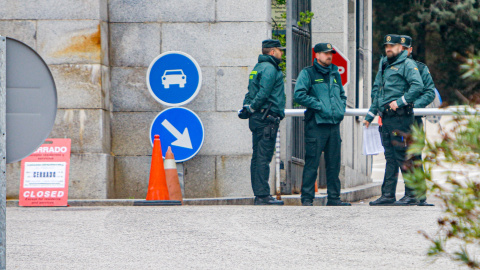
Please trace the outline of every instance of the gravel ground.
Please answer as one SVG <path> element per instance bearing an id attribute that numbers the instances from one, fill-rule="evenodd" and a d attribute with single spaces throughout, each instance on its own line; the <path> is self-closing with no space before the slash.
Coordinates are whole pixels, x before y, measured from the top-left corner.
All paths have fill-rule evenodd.
<path id="1" fill-rule="evenodd" d="M 428 242 L 417 232 L 421 229 L 433 234 L 437 229 L 436 221 L 442 210 L 438 207 L 369 207 L 364 200 L 351 207 L 326 207 L 212 206 L 156 207 L 110 207 L 28 208 L 12 207 L 7 209 L 7 269 L 303 269 L 307 268 L 338 269 L 463 269 L 444 258 L 432 263 L 426 256 Z"/>

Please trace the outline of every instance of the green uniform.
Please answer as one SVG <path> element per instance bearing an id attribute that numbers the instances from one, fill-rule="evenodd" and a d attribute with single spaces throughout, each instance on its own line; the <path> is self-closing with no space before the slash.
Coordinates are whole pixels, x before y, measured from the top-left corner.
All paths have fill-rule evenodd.
<path id="1" fill-rule="evenodd" d="M 371 107 L 365 119 L 371 123 L 378 111 L 381 115 L 383 124 L 381 133 L 382 143 L 385 149 L 386 167 L 383 185 L 382 186 L 382 195 L 389 197 L 395 197 L 396 188 L 398 177 L 398 167 L 405 173 L 408 171 L 411 165 L 411 160 L 407 162 L 406 155 L 407 146 L 406 138 L 410 132 L 411 126 L 414 122 L 413 105 L 423 91 L 424 85 L 416 64 L 413 60 L 407 58 L 408 52 L 403 50 L 391 64 L 385 56 L 382 60 L 372 90 L 374 97 Z M 399 108 L 395 111 L 391 110 L 388 105 L 393 101 L 397 101 Z"/>
<path id="2" fill-rule="evenodd" d="M 423 63 L 418 61 L 415 61 L 422 79 L 423 85 L 424 83 L 424 88 L 420 95 L 419 96 L 414 102 L 414 108 L 424 108 L 427 106 L 431 103 L 432 103 L 435 98 L 435 86 L 429 70 L 427 66 Z"/>
<path id="3" fill-rule="evenodd" d="M 270 195 L 270 188 L 268 182 L 270 172 L 269 167 L 274 151 L 277 131 L 279 126 L 279 123 L 273 123 L 267 119 L 263 119 L 264 111 L 271 105 L 269 115 L 282 119 L 284 117 L 285 103 L 285 98 L 283 74 L 279 66 L 280 61 L 272 56 L 266 55 L 260 55 L 257 63 L 249 77 L 249 81 L 248 92 L 245 97 L 243 104 L 248 105 L 254 110 L 249 119 L 249 127 L 252 133 L 252 145 L 253 151 L 250 170 L 252 188 L 255 196 L 265 196 Z"/>
<path id="4" fill-rule="evenodd" d="M 379 71 L 376 76 L 372 91 L 373 101 L 365 120 L 371 122 L 377 113 L 383 113 L 385 109 L 385 106 L 393 101 L 397 101 L 398 108 L 402 108 L 408 104 L 412 104 L 423 91 L 424 85 L 416 64 L 413 60 L 407 58 L 408 52 L 403 50 L 397 57 L 396 61 L 390 64 L 388 62 L 386 57 L 382 58 L 379 67 Z M 383 66 L 385 62 L 385 67 Z"/>
<path id="5" fill-rule="evenodd" d="M 294 93 L 295 101 L 301 105 L 307 107 L 305 115 L 305 165 L 303 171 L 302 191 L 301 192 L 302 202 L 313 200 L 315 195 L 314 185 L 317 178 L 317 174 L 321 153 L 325 152 L 328 200 L 336 201 L 340 199 L 340 190 L 341 186 L 339 178 L 341 159 L 341 150 L 340 123 L 344 117 L 346 105 L 346 98 L 337 66 L 331 64 L 328 68 L 322 66 L 315 60 L 314 65 L 303 69 L 298 76 Z"/>

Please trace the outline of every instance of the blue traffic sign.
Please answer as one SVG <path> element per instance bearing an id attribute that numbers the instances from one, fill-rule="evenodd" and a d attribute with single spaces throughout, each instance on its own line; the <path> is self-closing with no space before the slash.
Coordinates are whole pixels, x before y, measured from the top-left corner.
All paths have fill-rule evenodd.
<path id="1" fill-rule="evenodd" d="M 202 82 L 202 77 L 201 70 L 197 62 L 189 55 L 185 53 L 176 51 L 170 51 L 160 55 L 153 60 L 148 69 L 146 78 L 148 88 L 152 96 L 160 103 L 167 106 L 180 106 L 188 103 L 194 99 L 200 90 Z"/>
<path id="2" fill-rule="evenodd" d="M 183 162 L 190 159 L 196 155 L 202 147 L 204 140 L 204 129 L 203 124 L 198 116 L 192 111 L 188 109 L 180 107 L 172 107 L 164 110 L 157 115 L 153 121 L 150 130 L 150 140 L 153 147 L 154 135 L 158 134 L 160 137 L 162 149 L 162 155 L 164 158 L 168 148 L 168 146 L 171 146 L 175 157 L 176 162 Z"/>

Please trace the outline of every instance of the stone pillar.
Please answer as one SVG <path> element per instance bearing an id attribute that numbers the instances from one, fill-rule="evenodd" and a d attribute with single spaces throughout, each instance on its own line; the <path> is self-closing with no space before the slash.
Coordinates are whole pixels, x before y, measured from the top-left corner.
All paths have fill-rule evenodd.
<path id="1" fill-rule="evenodd" d="M 182 51 L 194 57 L 201 67 L 203 75 L 203 84 L 198 96 L 190 103 L 185 106 L 198 114 L 205 126 L 205 140 L 202 148 L 196 157 L 184 163 L 185 197 L 201 197 L 243 196 L 252 195 L 249 171 L 251 152 L 251 137 L 247 121 L 238 120 L 236 112 L 242 105 L 243 98 L 247 91 L 248 75 L 261 51 L 261 40 L 271 37 L 270 14 L 270 1 L 232 0 L 217 1 L 213 0 L 190 1 L 184 0 L 175 1 L 163 0 L 145 1 L 109 0 L 112 79 L 112 101 L 113 107 L 112 130 L 112 149 L 115 156 L 115 189 L 117 198 L 144 198 L 146 193 L 150 163 L 151 148 L 148 132 L 152 121 L 157 114 L 166 107 L 158 103 L 151 97 L 145 82 L 146 72 L 149 64 L 158 54 L 169 51 Z"/>
<path id="2" fill-rule="evenodd" d="M 58 97 L 58 113 L 50 138 L 72 138 L 72 150 L 70 171 L 69 198 L 93 198 L 104 199 L 112 196 L 113 186 L 113 159 L 111 155 L 110 126 L 110 76 L 108 53 L 108 19 L 107 0 L 65 0 L 61 1 L 53 0 L 34 1 L 22 0 L 7 0 L 0 12 L 0 33 L 18 39 L 35 49 L 48 65 L 53 75 L 56 84 Z M 8 164 L 7 198 L 17 198 L 20 179 L 20 163 Z"/>

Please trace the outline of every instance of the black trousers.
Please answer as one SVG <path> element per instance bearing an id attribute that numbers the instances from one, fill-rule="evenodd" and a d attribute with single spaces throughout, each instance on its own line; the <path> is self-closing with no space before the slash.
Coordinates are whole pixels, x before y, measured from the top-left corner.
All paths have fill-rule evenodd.
<path id="1" fill-rule="evenodd" d="M 341 162 L 341 149 L 340 124 L 317 124 L 314 117 L 312 119 L 306 122 L 305 129 L 305 165 L 303 171 L 301 194 L 301 199 L 303 203 L 306 200 L 313 200 L 315 195 L 315 182 L 317 178 L 318 169 L 322 152 L 324 153 L 326 167 L 327 187 L 328 200 L 340 200 L 340 195 L 341 183 L 339 179 L 339 175 Z"/>
<path id="2" fill-rule="evenodd" d="M 382 144 L 385 150 L 386 165 L 384 179 L 382 186 L 382 195 L 390 197 L 395 197 L 399 168 L 400 168 L 403 174 L 404 174 L 411 170 L 413 164 L 411 159 L 407 159 L 407 154 L 406 152 L 408 147 L 406 138 L 411 133 L 411 127 L 414 122 L 414 117 L 413 113 L 408 115 L 396 116 L 388 116 L 384 115 L 382 119 L 382 130 L 381 134 Z M 408 192 L 412 191 L 409 187 Z"/>
<path id="3" fill-rule="evenodd" d="M 270 188 L 268 183 L 270 170 L 269 165 L 274 154 L 277 131 L 280 125 L 271 123 L 266 119 L 262 120 L 262 113 L 258 112 L 254 112 L 249 119 L 249 128 L 252 133 L 252 145 L 253 151 L 250 168 L 252 188 L 255 196 L 263 196 L 270 195 Z"/>

